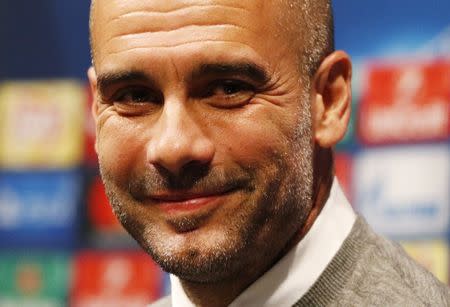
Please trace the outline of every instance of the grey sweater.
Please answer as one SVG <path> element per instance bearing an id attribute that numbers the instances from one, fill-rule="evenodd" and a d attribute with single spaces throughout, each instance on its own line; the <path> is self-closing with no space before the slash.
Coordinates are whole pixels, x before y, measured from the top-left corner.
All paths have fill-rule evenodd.
<path id="1" fill-rule="evenodd" d="M 450 306 L 450 291 L 448 287 L 440 282 L 431 274 L 408 257 L 399 245 L 391 242 L 373 232 L 362 218 L 358 217 L 352 230 L 338 252 L 318 279 L 310 289 L 294 306 L 428 306 Z M 170 298 L 167 297 L 149 306 L 157 307 L 162 306 L 171 306 Z"/>

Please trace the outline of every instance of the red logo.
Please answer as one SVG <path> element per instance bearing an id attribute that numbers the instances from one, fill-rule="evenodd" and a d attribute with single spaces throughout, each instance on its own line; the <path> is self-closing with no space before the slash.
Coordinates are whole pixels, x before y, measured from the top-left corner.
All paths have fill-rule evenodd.
<path id="1" fill-rule="evenodd" d="M 117 253 L 97 252 L 84 252 L 77 256 L 74 263 L 73 286 L 71 293 L 71 300 L 70 305 L 76 307 L 102 306 L 119 307 L 125 306 L 140 307 L 145 306 L 160 297 L 162 293 L 163 283 L 163 273 L 150 257 L 144 253 L 138 252 Z"/>
<path id="2" fill-rule="evenodd" d="M 446 139 L 450 134 L 450 62 L 442 60 L 426 62 L 371 64 L 367 76 L 367 82 L 363 91 L 358 121 L 358 135 L 364 143 L 371 144 L 415 142 Z"/>

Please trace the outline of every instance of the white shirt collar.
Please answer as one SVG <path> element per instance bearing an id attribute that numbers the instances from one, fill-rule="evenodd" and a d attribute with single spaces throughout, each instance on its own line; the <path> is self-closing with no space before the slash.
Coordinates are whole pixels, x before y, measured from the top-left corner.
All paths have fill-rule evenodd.
<path id="1" fill-rule="evenodd" d="M 318 278 L 335 255 L 350 232 L 356 219 L 356 216 L 335 177 L 327 202 L 311 228 L 302 240 L 287 254 L 267 272 L 248 288 L 231 303 L 230 307 L 251 306 L 258 306 L 269 307 L 293 305 L 305 294 Z M 178 278 L 171 274 L 172 307 L 187 307 L 194 306 L 185 293 Z"/>

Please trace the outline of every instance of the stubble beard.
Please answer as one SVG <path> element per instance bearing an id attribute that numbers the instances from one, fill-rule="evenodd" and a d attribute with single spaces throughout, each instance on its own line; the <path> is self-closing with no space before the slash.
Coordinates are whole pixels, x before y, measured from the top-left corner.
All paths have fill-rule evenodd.
<path id="1" fill-rule="evenodd" d="M 100 169 L 108 197 L 113 208 L 115 214 L 124 227 L 151 257 L 166 271 L 186 280 L 202 283 L 209 283 L 222 281 L 230 279 L 252 266 L 256 256 L 266 258 L 265 262 L 270 266 L 281 256 L 279 252 L 288 244 L 305 222 L 312 205 L 313 183 L 313 151 L 311 125 L 311 114 L 307 98 L 303 96 L 297 128 L 291 140 L 285 140 L 289 146 L 290 152 L 278 153 L 273 164 L 277 166 L 272 178 L 266 178 L 258 196 L 250 203 L 242 203 L 243 206 L 259 209 L 254 211 L 242 210 L 229 217 L 229 225 L 222 235 L 226 238 L 226 244 L 219 242 L 207 248 L 203 246 L 193 246 L 189 249 L 181 252 L 173 248 L 161 236 L 157 225 L 149 225 L 132 214 L 128 212 L 127 208 L 139 206 L 127 193 L 121 193 L 120 189 L 114 184 L 114 179 L 104 167 L 100 160 Z M 181 223 L 190 223 L 189 220 L 179 220 L 180 227 L 184 227 Z M 270 220 L 275 220 L 274 225 L 270 225 Z M 258 173 L 258 169 L 253 169 L 254 174 Z"/>

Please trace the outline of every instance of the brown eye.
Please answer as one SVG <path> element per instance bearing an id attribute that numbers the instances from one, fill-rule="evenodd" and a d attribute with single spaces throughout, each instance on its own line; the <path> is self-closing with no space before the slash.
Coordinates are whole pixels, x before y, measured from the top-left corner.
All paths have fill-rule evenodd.
<path id="1" fill-rule="evenodd" d="M 243 81 L 237 80 L 219 80 L 214 82 L 209 85 L 207 90 L 203 97 L 209 104 L 216 107 L 225 108 L 229 108 L 238 107 L 243 105 L 247 103 L 253 96 L 255 91 L 253 86 Z"/>
<path id="2" fill-rule="evenodd" d="M 124 116 L 138 116 L 147 114 L 152 113 L 159 109 L 163 102 L 163 98 L 162 94 L 149 88 L 145 87 L 127 87 L 117 91 L 111 99 L 111 101 L 118 113 Z"/>
<path id="3" fill-rule="evenodd" d="M 213 84 L 211 94 L 214 95 L 233 95 L 242 92 L 249 91 L 252 89 L 251 85 L 245 83 L 245 82 L 233 80 L 222 80 L 224 81 L 220 81 L 215 84 Z"/>
<path id="4" fill-rule="evenodd" d="M 113 99 L 115 103 L 135 104 L 150 103 L 157 104 L 161 104 L 163 99 L 161 95 L 152 90 L 146 88 L 142 88 L 136 87 L 138 88 L 128 88 L 121 90 L 117 93 Z"/>

